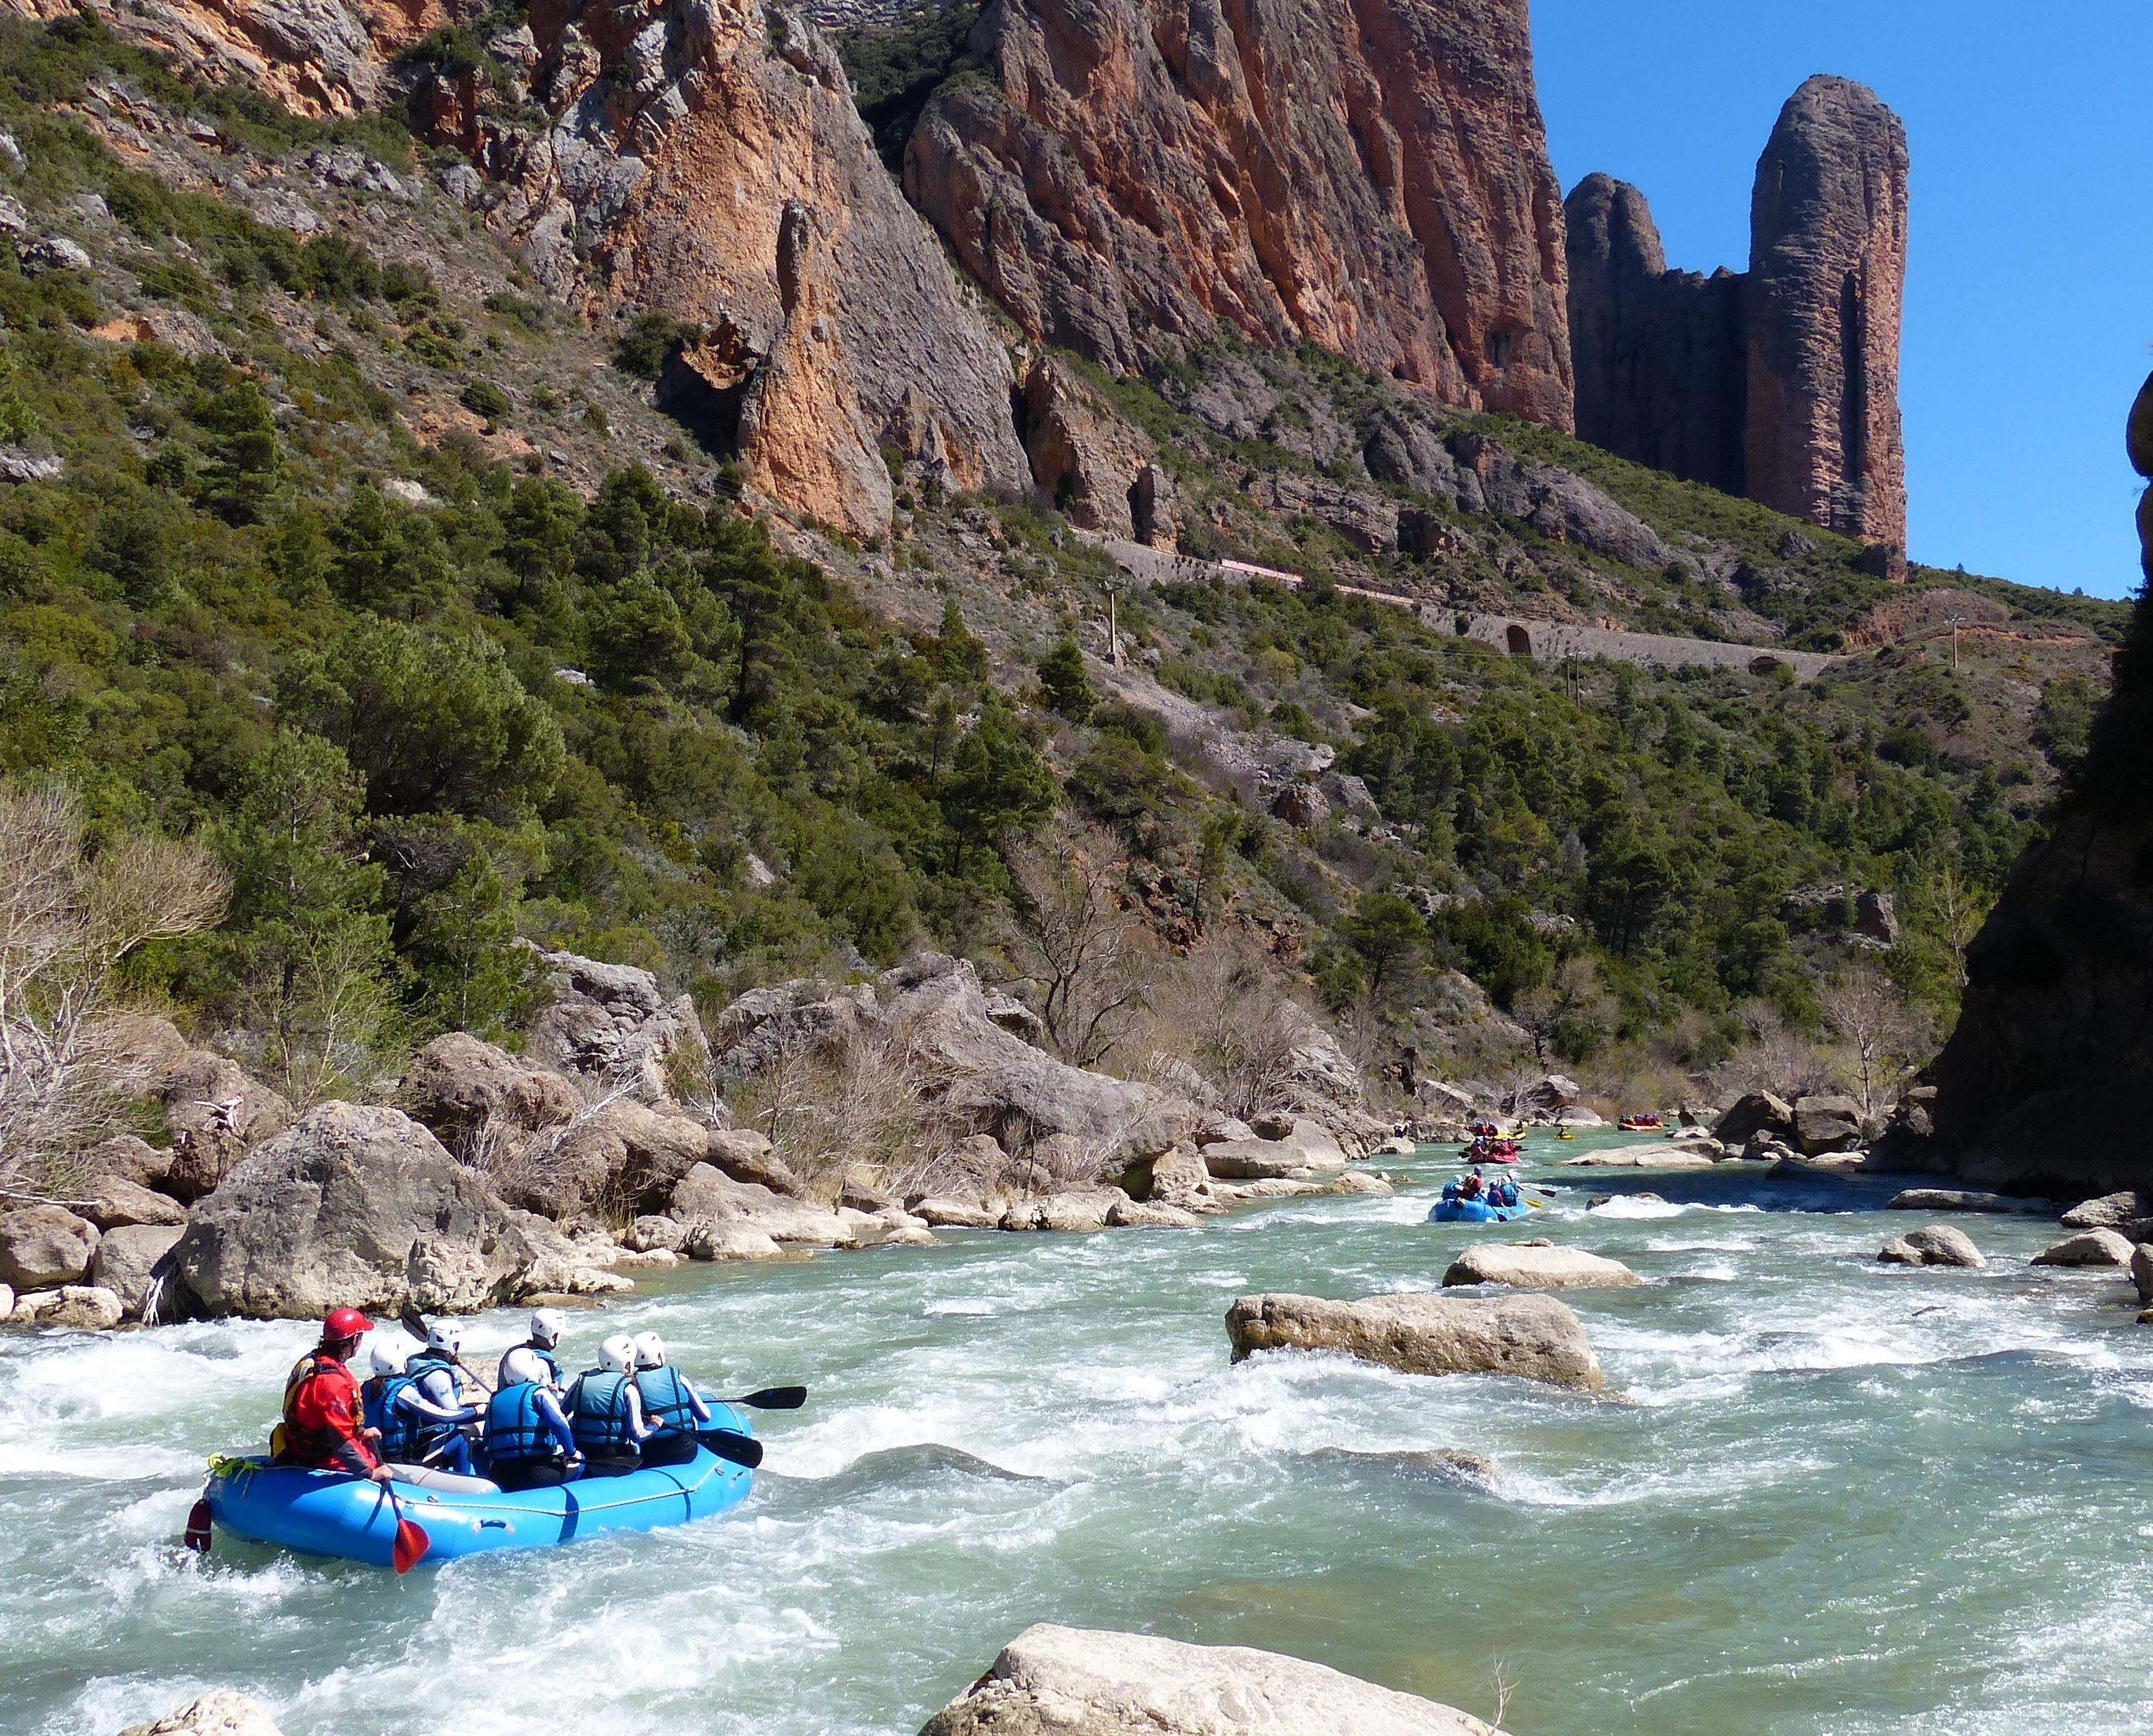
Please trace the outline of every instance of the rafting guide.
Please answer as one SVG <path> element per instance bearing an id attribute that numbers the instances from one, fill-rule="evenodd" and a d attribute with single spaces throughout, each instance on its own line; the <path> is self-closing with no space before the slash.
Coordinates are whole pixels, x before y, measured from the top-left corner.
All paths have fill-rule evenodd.
<path id="1" fill-rule="evenodd" d="M 325 1314 L 319 1341 L 292 1368 L 267 1456 L 215 1456 L 203 1497 L 190 1515 L 185 1541 L 199 1553 L 210 1549 L 212 1522 L 258 1541 L 408 1571 L 415 1564 L 502 1549 L 543 1547 L 614 1530 L 642 1530 L 725 1512 L 745 1500 L 763 1453 L 744 1412 L 801 1408 L 805 1387 L 775 1387 L 731 1400 L 708 1397 L 670 1362 L 657 1333 L 610 1335 L 598 1347 L 596 1364 L 563 1390 L 557 1353 L 568 1325 L 561 1311 L 542 1307 L 531 1316 L 529 1337 L 502 1355 L 491 1390 L 462 1362 L 461 1327 L 406 1312 L 402 1323 L 425 1341 L 408 1358 L 391 1340 L 376 1337 L 363 1386 L 350 1367 L 375 1324 L 359 1309 L 339 1306 Z M 468 1403 L 463 1378 L 481 1392 L 484 1405 Z"/>

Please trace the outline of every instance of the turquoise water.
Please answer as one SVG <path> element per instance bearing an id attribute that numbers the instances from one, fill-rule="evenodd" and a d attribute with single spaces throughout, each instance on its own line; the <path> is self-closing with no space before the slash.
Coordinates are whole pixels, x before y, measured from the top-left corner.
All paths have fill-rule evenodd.
<path id="1" fill-rule="evenodd" d="M 1876 1247 L 1918 1219 L 1881 1212 L 1881 1184 L 1765 1184 L 1756 1169 L 1550 1175 L 1563 1191 L 1527 1225 L 1480 1229 L 1421 1223 L 1443 1165 L 1397 1197 L 1280 1204 L 1186 1231 L 1070 1237 L 948 1234 L 945 1246 L 659 1275 L 603 1321 L 665 1333 L 679 1362 L 725 1391 L 798 1378 L 814 1388 L 807 1411 L 766 1420 L 769 1470 L 740 1515 L 694 1528 L 392 1577 L 220 1540 L 205 1565 L 177 1545 L 206 1453 L 259 1440 L 305 1329 L 271 1324 L 196 1326 L 110 1337 L 0 1336 L 0 1731 L 101 1734 L 218 1683 L 267 1701 L 290 1735 L 629 1728 L 644 1736 L 909 1736 L 1026 1624 L 1044 1619 L 1273 1647 L 1490 1715 L 1502 1678 L 1518 1736 L 2079 1733 L 2144 1728 L 2152 1718 L 2153 1344 L 2121 1277 L 2028 1268 L 2025 1258 L 2060 1233 L 2041 1219 L 1957 1218 L 1993 1260 L 1984 1274 L 1878 1268 Z M 1271 1357 L 1230 1368 L 1221 1317 L 1235 1295 L 1271 1288 L 1342 1296 L 1432 1285 L 1466 1240 L 1538 1232 L 1627 1261 L 1645 1286 L 1573 1296 L 1621 1404 L 1485 1379 L 1419 1380 L 1326 1357 Z M 1487 1455 L 1491 1482 L 1413 1455 L 1447 1448 Z M 520 1336 L 520 1316 L 471 1323 L 481 1356 Z M 573 1316 L 573 1352 L 600 1336 L 596 1312 Z"/>

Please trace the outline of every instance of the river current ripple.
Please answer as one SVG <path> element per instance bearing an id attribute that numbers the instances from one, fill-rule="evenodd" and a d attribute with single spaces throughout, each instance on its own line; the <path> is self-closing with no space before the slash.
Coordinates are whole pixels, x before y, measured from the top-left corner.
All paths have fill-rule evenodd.
<path id="1" fill-rule="evenodd" d="M 1283 1650 L 1490 1716 L 1502 1678 L 1519 1735 L 2038 1736 L 2153 1724 L 2153 1341 L 2121 1277 L 2029 1267 L 2052 1219 L 1960 1218 L 1993 1262 L 1982 1274 L 1879 1268 L 1876 1248 L 1921 1219 L 1881 1212 L 1882 1184 L 1769 1184 L 1749 1167 L 1679 1174 L 1540 1170 L 1558 1189 L 1528 1226 L 1482 1229 L 1422 1222 L 1444 1164 L 1430 1151 L 1397 1197 L 1282 1203 L 1185 1231 L 1066 1236 L 947 1233 L 944 1246 L 655 1275 L 606 1312 L 572 1316 L 572 1358 L 608 1329 L 659 1329 L 684 1366 L 722 1391 L 805 1379 L 811 1408 L 766 1421 L 767 1470 L 738 1515 L 684 1530 L 390 1576 L 278 1554 L 222 1535 L 206 1564 L 177 1541 L 207 1453 L 258 1443 L 307 1330 L 292 1324 L 201 1324 L 114 1336 L 0 1334 L 0 1733 L 104 1736 L 215 1684 L 254 1693 L 295 1736 L 457 1730 L 476 1736 L 634 1728 L 642 1736 L 909 1736 L 1026 1624 L 1045 1619 Z M 1329 1357 L 1272 1357 L 1229 1367 L 1222 1315 L 1237 1294 L 1277 1289 L 1342 1296 L 1433 1286 L 1467 1239 L 1540 1233 L 1625 1260 L 1645 1285 L 1570 1296 L 1624 1404 L 1596 1403 L 1494 1379 L 1414 1379 Z M 472 1321 L 475 1364 L 521 1334 L 519 1314 Z M 1486 1456 L 1484 1475 L 1434 1456 L 1449 1448 Z"/>

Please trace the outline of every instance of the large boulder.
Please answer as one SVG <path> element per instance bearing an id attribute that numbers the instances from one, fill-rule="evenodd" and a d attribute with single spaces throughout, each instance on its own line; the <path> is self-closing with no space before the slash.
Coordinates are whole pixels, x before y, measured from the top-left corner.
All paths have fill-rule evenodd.
<path id="1" fill-rule="evenodd" d="M 123 1133 L 107 1139 L 85 1151 L 80 1158 L 80 1170 L 94 1182 L 106 1177 L 114 1177 L 146 1189 L 161 1189 L 173 1163 L 174 1153 L 169 1149 L 157 1149 L 136 1135 Z"/>
<path id="2" fill-rule="evenodd" d="M 69 1285 L 60 1288 L 34 1292 L 18 1297 L 8 1323 L 89 1331 L 105 1331 L 120 1325 L 125 1309 L 119 1295 L 101 1286 Z"/>
<path id="3" fill-rule="evenodd" d="M 1746 1093 L 1718 1117 L 1711 1129 L 1713 1137 L 1729 1148 L 1742 1147 L 1759 1133 L 1780 1140 L 1792 1142 L 1795 1131 L 1794 1110 L 1783 1100 L 1770 1092 L 1762 1090 Z"/>
<path id="4" fill-rule="evenodd" d="M 2129 1268 L 2130 1275 L 2142 1302 L 2153 1302 L 2153 1245 L 2142 1242 L 2135 1245 Z"/>
<path id="5" fill-rule="evenodd" d="M 80 1214 L 104 1233 L 127 1225 L 157 1225 L 176 1226 L 185 1222 L 187 1210 L 176 1200 L 118 1173 L 109 1173 L 94 1177 L 83 1191 Z"/>
<path id="6" fill-rule="evenodd" d="M 1551 1117 L 1576 1104 L 1583 1094 L 1580 1086 L 1565 1076 L 1553 1073 L 1518 1093 L 1514 1102 L 1514 1113 Z"/>
<path id="7" fill-rule="evenodd" d="M 231 1058 L 190 1046 L 174 1027 L 158 1021 L 150 1027 L 159 1058 L 153 1094 L 160 1103 L 173 1138 L 172 1158 L 156 1185 L 189 1204 L 214 1189 L 246 1153 L 288 1128 L 295 1117 L 292 1105 L 277 1092 L 255 1080 Z"/>
<path id="8" fill-rule="evenodd" d="M 1200 1646 L 1148 1636 L 1075 1629 L 1041 1624 L 1028 1629 L 1002 1649 L 986 1674 L 928 1721 L 919 1736 L 1500 1736 L 1481 1721 L 1454 1708 L 1362 1681 L 1319 1664 L 1250 1648 Z"/>
<path id="9" fill-rule="evenodd" d="M 2064 1227 L 2080 1229 L 2121 1229 L 2125 1226 L 2153 1217 L 2153 1195 L 2135 1190 L 2123 1190 L 2083 1201 L 2063 1214 L 2060 1221 Z"/>
<path id="10" fill-rule="evenodd" d="M 1273 1348 L 1334 1352 L 1416 1374 L 1499 1373 L 1579 1389 L 1598 1390 L 1605 1382 L 1581 1325 L 1570 1308 L 1550 1297 L 1539 1296 L 1468 1298 L 1417 1294 L 1379 1296 L 1346 1303 L 1295 1295 L 1266 1294 L 1240 1297 L 1225 1316 L 1234 1361 Z"/>
<path id="11" fill-rule="evenodd" d="M 587 1265 L 551 1224 L 505 1204 L 480 1174 L 453 1159 L 430 1133 L 397 1109 L 330 1102 L 313 1109 L 288 1131 L 253 1152 L 194 1211 L 174 1252 L 175 1276 L 207 1314 L 308 1319 L 338 1304 L 394 1313 L 412 1304 L 429 1311 L 468 1312 L 543 1292 L 603 1291 L 627 1287 L 624 1280 Z"/>
<path id="12" fill-rule="evenodd" d="M 409 1112 L 452 1149 L 464 1150 L 481 1131 L 514 1147 L 536 1130 L 569 1121 L 582 1106 L 582 1096 L 566 1077 L 464 1032 L 450 1032 L 433 1040 L 415 1056 L 402 1082 L 402 1099 Z"/>
<path id="13" fill-rule="evenodd" d="M 1862 1143 L 1861 1109 L 1852 1098 L 1842 1096 L 1814 1095 L 1799 1097 L 1794 1105 L 1794 1143 L 1807 1157 L 1851 1149 Z"/>
<path id="14" fill-rule="evenodd" d="M 267 1709 L 247 1697 L 224 1689 L 213 1689 L 193 1699 L 174 1713 L 151 1721 L 129 1726 L 119 1736 L 282 1736 Z"/>
<path id="15" fill-rule="evenodd" d="M 691 1225 L 738 1224 L 756 1229 L 780 1243 L 814 1247 L 853 1246 L 859 1238 L 837 1213 L 790 1199 L 758 1184 L 736 1180 L 710 1163 L 698 1162 L 674 1187 L 667 1212 L 674 1220 Z"/>
<path id="16" fill-rule="evenodd" d="M 1633 1286 L 1641 1282 L 1633 1270 L 1617 1261 L 1580 1250 L 1557 1246 L 1483 1243 L 1468 1247 L 1446 1270 L 1443 1281 L 1445 1287 L 1492 1284 L 1524 1289 L 1602 1288 Z"/>
<path id="17" fill-rule="evenodd" d="M 1901 1190 L 1887 1202 L 1887 1210 L 1949 1211 L 1993 1214 L 2045 1215 L 2048 1209 L 2041 1202 L 1979 1190 L 1929 1188 Z"/>
<path id="18" fill-rule="evenodd" d="M 0 1280 L 21 1291 L 72 1284 L 85 1276 L 100 1235 L 94 1224 L 63 1207 L 38 1204 L 0 1216 Z"/>
<path id="19" fill-rule="evenodd" d="M 1947 1266 L 1977 1270 L 1985 1268 L 1988 1261 L 1965 1233 L 1948 1225 L 1932 1225 L 1887 1241 L 1876 1256 L 1880 1262 L 1914 1265 Z"/>
<path id="20" fill-rule="evenodd" d="M 88 1274 L 92 1284 L 118 1295 L 128 1316 L 141 1315 L 156 1265 L 177 1243 L 183 1231 L 177 1225 L 145 1224 L 122 1225 L 107 1231 L 100 1239 Z"/>
<path id="21" fill-rule="evenodd" d="M 2135 1245 L 2129 1238 L 2114 1229 L 2097 1228 L 2073 1235 L 2033 1256 L 2031 1264 L 2057 1266 L 2125 1268 L 2131 1264 Z"/>
<path id="22" fill-rule="evenodd" d="M 636 967 L 604 963 L 562 951 L 539 955 L 554 999 L 532 1021 L 527 1035 L 527 1054 L 538 1066 L 608 1083 L 626 1083 L 647 1099 L 667 1095 L 669 1073 L 677 1068 L 695 1070 L 708 1065 L 710 1051 L 690 996 L 665 996 L 652 973 Z"/>

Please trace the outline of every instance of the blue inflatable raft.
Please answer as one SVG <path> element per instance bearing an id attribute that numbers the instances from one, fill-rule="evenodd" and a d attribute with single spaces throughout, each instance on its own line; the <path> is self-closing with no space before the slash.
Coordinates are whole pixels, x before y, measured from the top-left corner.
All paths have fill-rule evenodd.
<path id="1" fill-rule="evenodd" d="M 490 1551 L 549 1547 L 613 1532 L 651 1530 L 723 1514 L 746 1499 L 752 1474 L 699 1448 L 693 1459 L 679 1464 L 517 1492 L 504 1492 L 476 1479 L 435 1477 L 395 1484 L 396 1505 L 425 1532 L 430 1545 L 420 1565 L 437 1564 Z M 311 1555 L 338 1557 L 374 1566 L 389 1566 L 397 1517 L 380 1485 L 338 1473 L 272 1467 L 260 1459 L 216 1460 L 206 1491 L 213 1521 L 240 1535 Z M 743 1433 L 750 1432 L 746 1419 L 714 1405 L 716 1425 Z"/>
<path id="2" fill-rule="evenodd" d="M 1448 1223 L 1456 1222 L 1482 1223 L 1513 1221 L 1528 1216 L 1529 1208 L 1521 1202 L 1517 1207 L 1495 1206 L 1479 1199 L 1445 1199 L 1438 1202 L 1431 1210 L 1427 1221 Z"/>

